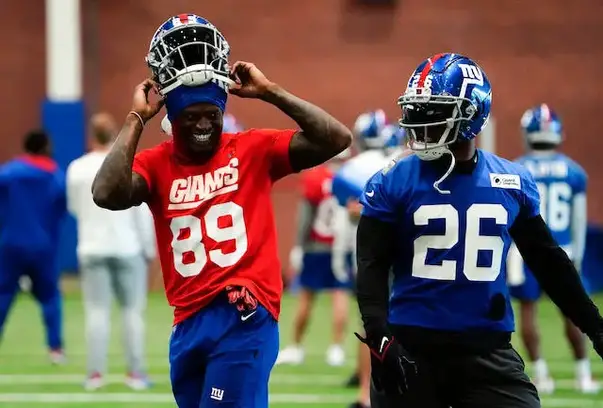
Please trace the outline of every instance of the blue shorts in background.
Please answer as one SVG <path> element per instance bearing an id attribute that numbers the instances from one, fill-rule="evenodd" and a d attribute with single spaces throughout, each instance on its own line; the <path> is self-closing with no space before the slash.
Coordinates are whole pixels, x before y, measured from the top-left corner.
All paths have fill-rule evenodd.
<path id="1" fill-rule="evenodd" d="M 346 276 L 338 277 L 333 273 L 331 262 L 332 262 L 332 255 L 328 252 L 323 253 L 305 253 L 303 257 L 303 265 L 299 275 L 299 286 L 310 291 L 315 291 L 339 289 L 351 289 L 353 286 L 353 280 L 351 264 L 351 255 L 347 257 L 347 263 L 348 267 Z"/>

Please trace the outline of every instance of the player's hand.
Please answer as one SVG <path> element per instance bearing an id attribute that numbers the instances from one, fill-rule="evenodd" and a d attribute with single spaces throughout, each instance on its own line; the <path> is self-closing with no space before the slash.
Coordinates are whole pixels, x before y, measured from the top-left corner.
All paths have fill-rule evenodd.
<path id="1" fill-rule="evenodd" d="M 230 77 L 235 83 L 230 87 L 229 92 L 243 98 L 255 98 L 260 99 L 266 95 L 271 87 L 275 84 L 268 80 L 264 74 L 252 63 L 241 61 L 237 61 L 233 66 L 231 70 Z"/>
<path id="2" fill-rule="evenodd" d="M 402 395 L 407 392 L 418 372 L 417 365 L 404 348 L 395 340 L 394 336 L 384 330 L 378 334 L 376 333 L 368 333 L 366 338 L 361 337 L 358 333 L 354 333 L 358 339 L 369 347 L 371 354 L 371 376 L 376 389 L 390 395 Z"/>
<path id="3" fill-rule="evenodd" d="M 133 111 L 139 114 L 145 123 L 157 114 L 163 106 L 165 102 L 163 98 L 159 96 L 158 88 L 156 83 L 150 79 L 147 79 L 135 87 L 131 111 Z"/>

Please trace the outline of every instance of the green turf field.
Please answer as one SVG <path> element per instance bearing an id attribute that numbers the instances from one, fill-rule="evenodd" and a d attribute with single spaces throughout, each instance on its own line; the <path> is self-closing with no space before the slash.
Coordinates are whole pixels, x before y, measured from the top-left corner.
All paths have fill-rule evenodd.
<path id="1" fill-rule="evenodd" d="M 104 390 L 88 393 L 81 388 L 85 365 L 85 347 L 83 341 L 83 315 L 79 295 L 69 295 L 65 301 L 65 320 L 66 348 L 69 360 L 67 365 L 58 367 L 50 366 L 43 343 L 43 335 L 38 308 L 27 296 L 22 296 L 10 316 L 4 342 L 0 347 L 0 408 L 46 407 L 59 408 L 65 407 L 110 408 L 174 407 L 169 387 L 167 359 L 167 343 L 170 332 L 171 312 L 160 293 L 150 296 L 147 314 L 147 352 L 150 371 L 155 387 L 150 391 L 132 392 L 122 384 L 123 368 L 120 344 L 120 322 L 118 313 L 114 311 L 113 338 L 110 355 L 110 383 Z M 307 340 L 307 362 L 301 367 L 277 367 L 273 372 L 271 384 L 271 407 L 291 407 L 305 405 L 316 407 L 344 407 L 354 399 L 355 391 L 344 389 L 341 385 L 353 368 L 356 340 L 350 334 L 347 343 L 350 353 L 347 367 L 331 368 L 324 363 L 324 350 L 329 343 L 330 315 L 328 298 L 320 298 Z M 603 393 L 599 396 L 583 396 L 573 391 L 573 367 L 561 328 L 559 317 L 550 304 L 544 303 L 541 312 L 545 352 L 559 388 L 554 395 L 543 398 L 543 407 L 573 407 L 588 408 L 603 407 Z M 295 298 L 287 297 L 284 301 L 281 327 L 283 340 L 288 341 Z M 593 370 L 598 378 L 603 378 L 603 363 L 594 361 Z M 598 297 L 598 303 L 603 305 L 603 297 Z M 355 326 L 349 328 L 351 334 Z"/>

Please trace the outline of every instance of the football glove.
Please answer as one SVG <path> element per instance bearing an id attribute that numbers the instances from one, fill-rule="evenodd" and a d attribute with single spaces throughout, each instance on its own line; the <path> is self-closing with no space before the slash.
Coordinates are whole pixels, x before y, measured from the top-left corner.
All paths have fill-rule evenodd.
<path id="1" fill-rule="evenodd" d="M 366 339 L 355 332 L 356 337 L 362 342 L 368 346 L 371 354 L 371 376 L 374 384 L 377 391 L 390 395 L 403 395 L 408 390 L 418 373 L 418 369 L 416 364 L 409 354 L 395 339 L 388 331 L 384 330 L 377 333 L 367 333 Z"/>

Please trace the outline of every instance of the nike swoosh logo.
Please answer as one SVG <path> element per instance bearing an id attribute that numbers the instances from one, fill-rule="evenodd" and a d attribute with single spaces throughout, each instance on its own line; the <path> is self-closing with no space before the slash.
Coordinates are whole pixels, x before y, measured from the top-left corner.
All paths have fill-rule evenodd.
<path id="1" fill-rule="evenodd" d="M 374 196 L 374 192 L 372 189 L 370 192 L 366 192 L 366 194 L 368 197 L 372 197 Z"/>
<path id="2" fill-rule="evenodd" d="M 379 353 L 382 353 L 385 345 L 387 344 L 388 340 L 388 338 L 384 336 L 382 339 L 380 348 Z"/>
<path id="3" fill-rule="evenodd" d="M 257 312 L 255 311 L 254 311 L 249 314 L 244 316 L 242 314 L 241 319 L 242 321 L 246 321 L 247 320 Z"/>

